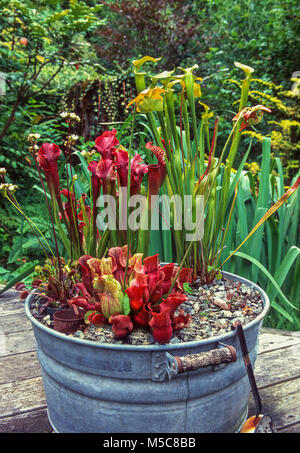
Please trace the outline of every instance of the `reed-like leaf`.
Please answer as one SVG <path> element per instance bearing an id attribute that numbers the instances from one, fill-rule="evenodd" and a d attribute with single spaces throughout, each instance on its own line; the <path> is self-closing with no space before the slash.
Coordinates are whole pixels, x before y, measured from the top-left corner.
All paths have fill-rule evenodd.
<path id="1" fill-rule="evenodd" d="M 222 264 L 222 265 L 234 255 L 243 245 L 264 223 L 268 218 L 276 212 L 279 207 L 283 205 L 288 199 L 297 189 L 300 184 L 300 175 L 297 180 L 293 186 L 285 192 L 285 194 L 271 207 L 257 223 L 247 236 L 237 248 L 232 252 L 231 253 Z"/>
<path id="2" fill-rule="evenodd" d="M 300 250 L 297 246 L 292 246 L 289 250 L 287 254 L 280 265 L 276 271 L 274 275 L 274 279 L 275 279 L 279 287 L 281 287 L 285 280 L 289 271 L 291 270 L 293 265 L 295 261 L 300 255 Z M 271 301 L 276 299 L 277 293 L 277 289 L 273 286 L 271 282 L 270 282 L 266 290 Z"/>
<path id="3" fill-rule="evenodd" d="M 278 297 L 291 308 L 298 311 L 299 309 L 291 303 L 283 293 L 280 287 L 273 276 L 270 273 L 260 262 L 251 256 L 241 252 L 236 252 L 236 255 L 247 260 L 248 260 L 257 266 L 266 276 L 270 281 L 275 288 L 278 294 Z"/>

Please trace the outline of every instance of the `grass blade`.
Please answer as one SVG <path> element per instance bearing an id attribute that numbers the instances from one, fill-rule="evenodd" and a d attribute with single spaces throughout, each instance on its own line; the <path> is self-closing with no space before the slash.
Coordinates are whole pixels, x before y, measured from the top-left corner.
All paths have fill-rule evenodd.
<path id="1" fill-rule="evenodd" d="M 299 309 L 292 304 L 283 293 L 280 287 L 273 276 L 270 273 L 261 263 L 251 256 L 248 255 L 241 252 L 236 252 L 236 255 L 240 257 L 248 260 L 257 266 L 266 276 L 271 282 L 277 291 L 280 298 L 283 301 L 288 305 L 295 310 L 299 311 Z"/>

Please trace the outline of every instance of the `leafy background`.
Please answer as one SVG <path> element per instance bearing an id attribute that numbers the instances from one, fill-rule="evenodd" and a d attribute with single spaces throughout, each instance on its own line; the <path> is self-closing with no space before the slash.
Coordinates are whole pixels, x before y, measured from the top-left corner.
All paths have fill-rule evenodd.
<path id="1" fill-rule="evenodd" d="M 252 84 L 251 103 L 264 104 L 272 109 L 272 116 L 265 116 L 260 131 L 271 138 L 271 151 L 268 162 L 262 158 L 262 134 L 253 129 L 245 134 L 239 153 L 241 163 L 251 141 L 250 163 L 238 200 L 228 247 L 235 247 L 250 229 L 253 219 L 261 209 L 265 209 L 277 200 L 284 189 L 290 186 L 299 171 L 300 106 L 298 85 L 300 53 L 300 9 L 298 0 L 214 0 L 195 0 L 188 2 L 164 0 L 118 0 L 102 2 L 95 0 L 42 0 L 36 1 L 0 0 L 1 13 L 0 36 L 0 167 L 6 167 L 11 182 L 19 184 L 18 197 L 26 211 L 51 242 L 51 236 L 48 231 L 48 220 L 41 195 L 36 186 L 38 179 L 27 158 L 27 134 L 34 132 L 40 133 L 43 141 L 62 143 L 66 128 L 59 114 L 65 110 L 75 111 L 81 118 L 81 124 L 76 132 L 82 136 L 78 150 L 88 149 L 95 137 L 113 124 L 124 146 L 128 145 L 129 133 L 127 103 L 135 94 L 131 61 L 146 55 L 163 57 L 156 68 L 171 69 L 175 66 L 191 66 L 196 62 L 199 66 L 198 75 L 202 77 L 202 100 L 220 117 L 219 142 L 225 141 L 230 130 L 238 99 L 237 73 L 233 62 L 238 61 L 255 68 L 256 81 Z M 261 263 L 275 281 L 275 286 L 263 270 L 241 256 L 234 257 L 227 270 L 237 271 L 262 285 L 270 294 L 273 307 L 266 321 L 269 326 L 300 330 L 300 315 L 294 307 L 300 309 L 299 194 L 295 195 L 261 231 L 256 241 L 240 251 Z M 13 209 L 0 198 L 0 281 L 4 283 L 28 270 L 41 259 L 41 252 L 27 225 Z M 136 126 L 134 145 L 141 154 L 145 154 L 144 144 L 151 136 L 141 116 Z"/>

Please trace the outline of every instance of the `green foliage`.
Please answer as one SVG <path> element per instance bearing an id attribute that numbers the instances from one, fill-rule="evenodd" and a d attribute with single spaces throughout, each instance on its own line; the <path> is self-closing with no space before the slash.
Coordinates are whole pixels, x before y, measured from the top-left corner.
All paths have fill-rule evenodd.
<path id="1" fill-rule="evenodd" d="M 225 263 L 222 269 L 239 275 L 259 284 L 269 296 L 271 304 L 271 309 L 266 318 L 265 325 L 270 327 L 291 330 L 299 330 L 300 326 L 299 316 L 300 304 L 300 239 L 299 235 L 300 215 L 300 193 L 298 189 L 290 198 L 287 203 L 281 206 L 275 215 L 269 218 L 265 225 L 261 227 L 230 260 Z M 237 198 L 230 226 L 225 243 L 226 248 L 222 256 L 222 260 L 242 242 L 256 222 L 282 195 L 284 191 L 284 175 L 282 166 L 279 158 L 274 158 L 266 148 L 263 154 L 264 163 L 260 166 L 251 164 L 248 171 L 243 170 L 240 174 L 233 172 L 231 177 L 232 181 L 236 182 L 235 178 L 240 179 Z M 160 231 L 164 244 L 171 239 L 171 231 Z M 172 262 L 176 259 L 174 247 L 167 259 Z M 155 249 L 157 253 L 158 239 L 155 237 Z"/>
<path id="2" fill-rule="evenodd" d="M 242 61 L 256 68 L 258 74 L 270 76 L 274 82 L 280 83 L 285 80 L 290 78 L 293 72 L 298 69 L 294 64 L 300 60 L 300 39 L 299 4 L 297 0 L 266 0 L 262 2 L 258 0 L 238 0 L 233 2 L 229 0 L 208 0 L 204 2 L 200 0 L 195 2 L 198 6 L 198 15 L 201 20 L 204 14 L 207 18 L 204 31 L 205 41 L 211 50 L 207 55 L 210 62 L 210 71 L 219 70 L 232 67 L 234 61 Z"/>
<path id="3" fill-rule="evenodd" d="M 24 174 L 20 185 L 25 188 L 33 181 L 38 181 L 35 169 L 29 163 L 27 159 L 28 145 L 26 138 L 29 133 L 38 133 L 44 136 L 46 141 L 56 142 L 61 133 L 61 127 L 56 117 L 57 113 L 56 110 L 60 102 L 57 96 L 51 96 L 47 98 L 52 101 L 48 103 L 40 96 L 37 98 L 29 98 L 26 106 L 20 106 L 10 127 L 9 132 L 3 139 L 1 145 L 0 166 L 7 168 L 11 177 L 15 180 L 19 174 Z M 0 105 L 0 121 L 5 115 L 5 104 Z"/>
<path id="4" fill-rule="evenodd" d="M 197 45 L 194 38 L 197 32 L 201 33 L 202 18 L 198 19 L 196 13 L 196 2 L 183 2 L 179 0 L 154 0 L 150 2 L 145 0 L 115 0 L 103 2 L 105 6 L 104 11 L 108 21 L 106 26 L 101 29 L 95 42 L 98 54 L 107 68 L 118 67 L 128 67 L 129 59 L 140 57 L 146 55 L 162 56 L 162 63 L 170 66 L 177 65 L 190 56 L 198 52 Z"/>
<path id="5" fill-rule="evenodd" d="M 33 172 L 26 164 L 24 155 L 25 149 L 24 135 L 30 132 L 41 132 L 45 131 L 50 140 L 54 141 L 57 136 L 58 125 L 55 120 L 65 100 L 66 90 L 79 79 L 93 73 L 90 69 L 82 69 L 93 63 L 94 53 L 87 51 L 90 47 L 86 40 L 86 36 L 96 27 L 100 27 L 105 22 L 97 16 L 100 6 L 91 7 L 84 2 L 75 0 L 70 0 L 68 10 L 62 6 L 64 2 L 39 2 L 38 7 L 34 1 L 0 0 L 2 15 L 0 30 L 0 70 L 3 80 L 2 85 L 0 112 L 0 135 L 1 151 L 0 164 L 10 170 L 12 175 L 22 170 L 28 179 L 34 178 Z M 71 77 L 72 72 L 76 75 Z"/>
<path id="6" fill-rule="evenodd" d="M 3 206 L 0 210 L 0 248 L 1 252 L 0 263 L 0 267 L 6 269 L 6 272 L 0 272 L 0 279 L 1 283 L 5 282 L 10 278 L 10 274 L 16 271 L 21 272 L 25 264 L 35 260 L 40 260 L 42 256 L 40 246 L 37 239 L 33 234 L 29 226 L 22 216 L 10 205 L 1 199 Z M 41 196 L 37 192 L 30 193 L 29 195 L 24 192 L 20 196 L 24 203 L 26 213 L 36 224 L 45 236 L 50 245 L 54 248 L 54 243 L 53 238 L 49 229 L 49 217 L 44 205 L 41 201 Z"/>
<path id="7" fill-rule="evenodd" d="M 235 110 L 235 102 L 238 98 L 232 85 L 227 79 L 237 78 L 237 70 L 231 71 L 234 61 L 244 62 L 255 68 L 254 77 L 265 81 L 264 85 L 259 87 L 259 91 L 269 94 L 268 82 L 282 85 L 281 91 L 290 89 L 290 79 L 295 71 L 299 70 L 298 63 L 300 59 L 300 35 L 299 4 L 298 0 L 267 0 L 263 2 L 259 0 L 237 0 L 233 2 L 228 0 L 196 0 L 197 12 L 200 22 L 205 17 L 205 25 L 197 36 L 199 44 L 197 59 L 201 61 L 200 74 L 203 78 L 203 86 L 209 86 L 202 101 L 210 106 L 213 111 L 222 116 L 219 129 L 220 141 L 224 142 L 231 127 L 232 114 Z M 260 154 L 261 147 L 259 143 L 254 141 L 250 158 L 256 161 Z M 238 158 L 240 161 L 250 142 L 250 138 L 241 145 Z M 276 111 L 275 121 L 285 120 L 285 115 L 278 116 Z M 289 151 L 284 158 L 286 162 L 290 157 Z M 287 146 L 279 152 L 286 152 Z M 267 132 L 271 131 L 266 122 Z M 281 131 L 276 124 L 275 130 Z M 294 134 L 295 126 L 290 133 Z M 277 142 L 279 137 L 274 137 Z"/>
<path id="8" fill-rule="evenodd" d="M 190 2 L 109 0 L 105 3 L 94 0 L 39 0 L 0 0 L 1 14 L 0 38 L 0 167 L 6 167 L 10 176 L 21 186 L 22 204 L 43 232 L 47 231 L 48 214 L 40 209 L 41 194 L 37 191 L 27 192 L 27 188 L 37 182 L 36 171 L 28 162 L 26 136 L 31 132 L 40 134 L 45 141 L 61 144 L 64 133 L 59 113 L 66 109 L 76 111 L 84 121 L 78 135 L 85 135 L 77 149 L 89 149 L 95 136 L 108 127 L 117 127 L 119 140 L 128 148 L 131 119 L 124 107 L 135 94 L 127 71 L 129 58 L 145 55 L 163 56 L 161 63 L 168 67 L 188 65 L 196 60 L 199 64 L 199 75 L 203 77 L 201 100 L 220 116 L 218 142 L 222 147 L 232 127 L 232 117 L 236 114 L 240 88 L 229 81 L 238 77 L 238 69 L 232 69 L 234 61 L 242 61 L 256 68 L 252 89 L 249 95 L 253 103 L 260 103 L 272 108 L 272 115 L 266 115 L 259 129 L 265 132 L 261 136 L 255 128 L 245 133 L 234 165 L 237 169 L 254 137 L 249 157 L 251 163 L 241 179 L 233 219 L 232 229 L 228 232 L 226 245 L 232 251 L 251 228 L 255 217 L 273 204 L 283 192 L 283 187 L 290 184 L 299 167 L 299 94 L 290 88 L 290 79 L 300 59 L 300 29 L 298 0 L 235 0 L 194 0 Z M 272 309 L 266 323 L 273 327 L 299 329 L 299 317 L 268 278 L 265 269 L 269 271 L 289 302 L 299 307 L 300 264 L 299 259 L 299 193 L 294 195 L 262 229 L 256 240 L 244 246 L 224 267 L 256 281 L 267 290 L 271 298 Z M 35 238 L 20 217 L 0 200 L 0 282 L 6 282 L 19 267 L 26 271 L 32 260 L 40 258 Z M 144 116 L 137 118 L 133 141 L 135 150 L 139 150 L 146 163 L 153 163 L 150 153 L 143 147 L 146 142 L 154 139 Z M 151 232 L 151 254 L 159 251 L 161 259 L 172 262 L 174 245 L 169 231 Z M 264 134 L 271 137 L 273 152 L 268 163 L 261 151 L 261 141 Z M 260 269 L 254 264 L 254 260 L 260 263 Z M 52 247 L 51 237 L 46 236 Z"/>
<path id="9" fill-rule="evenodd" d="M 0 272 L 2 271 L 1 277 L 4 277 L 2 276 L 7 277 L 7 282 L 4 287 L 0 290 L 0 295 L 16 284 L 17 282 L 21 281 L 25 282 L 30 281 L 30 277 L 33 273 L 35 269 L 35 267 L 38 263 L 38 261 L 32 261 L 25 263 L 20 267 L 18 269 L 17 275 L 15 274 L 10 271 L 6 270 L 6 272 L 3 272 L 5 269 L 0 268 Z M 0 278 L 0 282 L 6 282 L 6 280 L 3 281 L 2 278 Z"/>
<path id="10" fill-rule="evenodd" d="M 285 204 L 280 207 L 275 215 L 269 218 L 266 224 L 260 227 L 255 236 L 249 239 L 235 255 L 225 263 L 223 269 L 241 275 L 258 284 L 265 289 L 270 298 L 271 310 L 267 318 L 267 325 L 278 328 L 286 328 L 290 330 L 299 330 L 299 314 L 294 307 L 300 310 L 300 287 L 299 280 L 300 248 L 299 235 L 300 213 L 300 194 L 297 190 Z M 270 149 L 264 147 L 261 170 L 254 172 L 242 172 L 240 180 L 235 210 L 225 244 L 227 250 L 234 250 L 241 242 L 256 222 L 284 193 L 284 175 L 280 159 L 271 157 Z M 227 256 L 229 252 L 224 252 L 223 259 Z"/>
<path id="11" fill-rule="evenodd" d="M 292 79 L 293 85 L 292 90 L 283 90 L 282 86 L 278 86 L 272 83 L 256 79 L 255 81 L 261 89 L 251 90 L 248 96 L 260 104 L 262 103 L 272 109 L 272 119 L 266 122 L 266 134 L 270 136 L 272 147 L 280 157 L 282 162 L 287 180 L 290 181 L 297 172 L 300 166 L 300 161 L 299 157 L 300 149 L 300 91 L 299 89 L 300 79 Z M 245 131 L 244 134 L 262 141 L 262 136 L 254 131 Z"/>
<path id="12" fill-rule="evenodd" d="M 24 250 L 22 247 L 23 243 L 22 228 L 22 220 L 13 214 L 10 209 L 0 209 L 0 250 L 2 250 L 0 264 L 0 284 L 6 284 L 12 281 L 17 276 L 23 275 L 24 270 L 28 276 L 27 270 L 32 268 L 32 264 L 38 262 L 32 257 L 25 257 L 23 254 Z M 25 242 L 34 239 L 29 235 L 25 241 Z M 10 215 L 9 219 L 1 216 L 6 214 Z M 36 249 L 34 249 L 33 256 L 37 255 Z M 32 269 L 29 274 L 33 273 L 33 269 Z M 12 259 L 14 254 L 16 258 Z M 15 280 L 18 281 L 19 277 Z"/>

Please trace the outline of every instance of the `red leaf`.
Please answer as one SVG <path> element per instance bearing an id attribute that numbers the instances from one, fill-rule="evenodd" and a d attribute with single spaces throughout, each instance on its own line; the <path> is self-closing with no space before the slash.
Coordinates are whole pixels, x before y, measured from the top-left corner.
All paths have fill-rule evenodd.
<path id="1" fill-rule="evenodd" d="M 43 170 L 45 175 L 48 187 L 51 195 L 55 195 L 58 202 L 60 208 L 62 208 L 62 204 L 60 194 L 60 184 L 57 163 L 59 157 L 61 153 L 60 148 L 56 144 L 44 143 L 39 150 L 37 154 L 37 160 L 40 166 Z"/>
<path id="2" fill-rule="evenodd" d="M 82 280 L 84 287 L 82 286 L 78 286 L 81 290 L 84 296 L 88 295 L 86 294 L 92 295 L 94 294 L 93 281 L 91 271 L 87 263 L 88 260 L 92 258 L 90 255 L 82 255 L 78 260 L 79 263 L 81 267 L 81 272 Z"/>
<path id="3" fill-rule="evenodd" d="M 127 258 L 127 252 L 128 246 L 126 245 L 122 247 L 114 247 L 110 248 L 108 252 L 108 256 L 112 258 L 114 270 L 113 273 L 114 277 L 119 281 L 119 283 L 123 284 L 125 275 L 125 270 Z"/>
<path id="4" fill-rule="evenodd" d="M 148 166 L 142 162 L 142 158 L 139 154 L 135 154 L 131 161 L 131 170 L 130 191 L 130 195 L 134 195 L 139 193 L 143 177 L 148 171 Z M 122 187 L 127 187 L 128 183 L 128 168 L 129 158 L 128 153 L 125 149 L 121 149 L 114 153 L 116 160 L 116 166 L 119 177 L 120 185 Z"/>
<path id="5" fill-rule="evenodd" d="M 110 131 L 105 131 L 102 135 L 97 137 L 95 141 L 95 147 L 97 150 L 101 155 L 103 159 L 108 159 L 112 160 L 113 158 L 113 152 L 115 148 L 119 146 L 119 142 L 117 138 L 116 137 L 117 132 L 115 128 Z"/>
<path id="6" fill-rule="evenodd" d="M 133 311 L 139 311 L 142 306 L 144 302 L 143 296 L 144 294 L 144 286 L 132 286 L 128 288 L 127 287 L 126 292 L 129 298 L 130 305 Z"/>
<path id="7" fill-rule="evenodd" d="M 111 316 L 110 315 L 109 321 L 111 325 L 112 323 L 112 329 L 115 335 L 121 339 L 126 337 L 133 329 L 133 325 L 129 316 L 125 315 L 121 315 L 115 314 Z"/>
<path id="8" fill-rule="evenodd" d="M 25 290 L 21 291 L 21 292 L 19 296 L 20 299 L 22 300 L 26 299 L 29 294 L 29 291 L 28 290 Z"/>
<path id="9" fill-rule="evenodd" d="M 151 308 L 147 305 L 143 304 L 143 305 L 138 313 L 135 313 L 133 316 L 133 320 L 135 327 L 138 327 L 146 329 L 149 327 L 149 323 L 151 319 L 152 312 Z"/>
<path id="10" fill-rule="evenodd" d="M 161 187 L 164 181 L 166 174 L 166 167 L 165 165 L 155 164 L 150 164 L 152 165 L 148 165 L 148 184 L 149 194 L 150 196 L 154 195 L 158 195 L 160 187 Z"/>
<path id="11" fill-rule="evenodd" d="M 172 279 L 174 271 L 174 263 L 170 263 L 165 265 L 161 268 L 161 269 L 164 275 L 164 276 L 163 280 L 161 284 L 162 290 L 162 295 L 167 294 L 170 288 L 172 283 Z"/>
<path id="12" fill-rule="evenodd" d="M 75 305 L 81 307 L 86 310 L 93 310 L 95 309 L 95 305 L 91 303 L 89 303 L 87 298 L 79 296 L 68 300 L 68 304 L 73 305 Z"/>
<path id="13" fill-rule="evenodd" d="M 93 317 L 92 315 L 91 320 L 89 319 L 95 326 L 99 327 L 105 324 L 106 323 L 106 319 L 103 314 L 99 313 L 95 313 L 97 314 L 93 314 Z"/>
<path id="14" fill-rule="evenodd" d="M 167 170 L 166 171 L 165 155 L 165 151 L 161 148 L 157 146 L 154 146 L 152 142 L 147 142 L 145 147 L 154 153 L 157 158 L 158 163 L 157 165 L 153 164 L 148 166 L 148 181 L 149 191 L 150 195 L 157 195 L 165 179 Z"/>
<path id="15" fill-rule="evenodd" d="M 93 161 L 89 163 L 88 168 L 88 169 L 92 174 L 91 180 L 92 184 L 92 190 L 93 202 L 94 206 L 96 206 L 96 202 L 99 196 L 101 187 L 101 181 L 98 175 L 97 174 L 97 169 L 98 163 L 97 161 Z"/>
<path id="16" fill-rule="evenodd" d="M 175 286 L 177 291 L 183 291 L 183 283 L 187 282 L 190 283 L 193 281 L 192 274 L 193 276 L 193 269 L 189 268 L 182 268 L 177 278 Z M 179 268 L 175 268 L 175 273 L 177 273 L 178 269 Z"/>
<path id="17" fill-rule="evenodd" d="M 174 314 L 176 310 L 182 303 L 188 299 L 186 295 L 184 294 L 179 293 L 175 293 L 171 295 L 170 295 L 165 299 L 163 301 L 160 305 L 160 309 L 163 310 L 166 308 L 170 308 L 170 317 L 172 321 Z"/>
<path id="18" fill-rule="evenodd" d="M 130 286 L 131 287 L 143 287 L 143 299 L 144 303 L 145 303 L 149 302 L 149 298 L 148 279 L 148 275 L 146 274 L 136 274 L 134 279 L 131 281 Z"/>
<path id="19" fill-rule="evenodd" d="M 17 282 L 14 287 L 17 291 L 21 291 L 25 289 L 26 289 L 25 283 L 23 282 Z"/>
<path id="20" fill-rule="evenodd" d="M 114 153 L 116 165 L 117 172 L 119 177 L 120 185 L 122 187 L 127 187 L 128 177 L 128 165 L 129 159 L 128 152 L 124 149 L 120 148 L 117 152 Z"/>
<path id="21" fill-rule="evenodd" d="M 166 308 L 158 313 L 152 312 L 152 318 L 149 324 L 153 330 L 152 334 L 154 338 L 158 343 L 163 344 L 168 343 L 172 336 L 173 331 L 172 326 L 170 315 L 170 308 Z"/>
<path id="22" fill-rule="evenodd" d="M 111 192 L 111 184 L 115 182 L 116 177 L 115 164 L 112 159 L 101 159 L 98 163 L 96 174 L 99 178 L 101 181 L 103 188 L 103 194 L 110 194 Z"/>
<path id="23" fill-rule="evenodd" d="M 142 163 L 142 159 L 139 154 L 135 154 L 131 162 L 131 180 L 130 191 L 130 195 L 134 195 L 139 193 L 140 191 L 142 180 L 144 176 L 148 171 L 148 167 L 146 164 Z"/>
<path id="24" fill-rule="evenodd" d="M 190 321 L 191 323 L 192 316 L 189 314 L 186 315 L 182 309 L 181 309 L 178 316 L 173 317 L 173 321 L 172 325 L 174 330 L 180 330 L 183 328 L 189 327 Z"/>
<path id="25" fill-rule="evenodd" d="M 163 281 L 165 275 L 162 270 L 161 271 L 158 255 L 157 253 L 156 255 L 144 258 L 144 271 L 148 278 L 149 300 L 152 302 L 156 302 L 161 299 L 162 293 L 162 287 L 161 285 Z"/>

